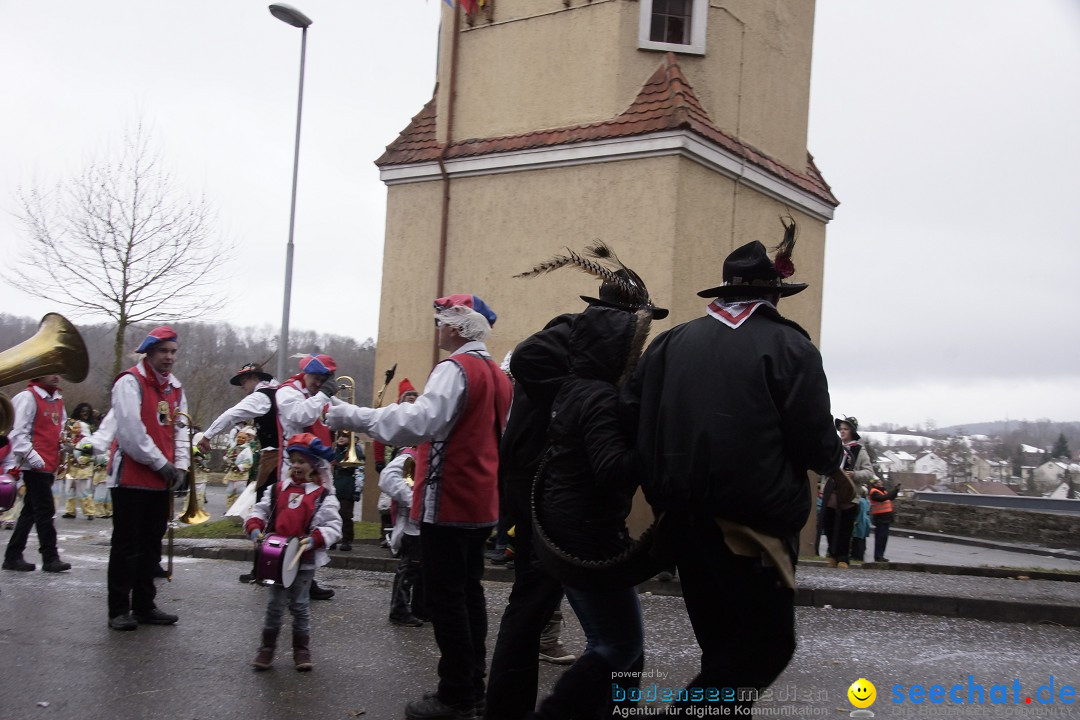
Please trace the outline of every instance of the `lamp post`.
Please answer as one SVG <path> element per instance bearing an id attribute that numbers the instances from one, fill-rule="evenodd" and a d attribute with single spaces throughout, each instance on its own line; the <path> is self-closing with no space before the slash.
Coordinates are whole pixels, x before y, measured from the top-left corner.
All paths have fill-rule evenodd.
<path id="1" fill-rule="evenodd" d="M 313 21 L 297 9 L 284 3 L 269 4 L 269 12 L 276 18 L 292 26 L 302 29 L 302 43 L 301 47 L 296 129 L 289 229 L 286 260 L 283 309 L 278 348 L 277 378 L 281 381 L 287 377 L 286 370 L 288 347 L 290 306 L 294 247 L 294 233 L 301 124 L 307 30 Z"/>

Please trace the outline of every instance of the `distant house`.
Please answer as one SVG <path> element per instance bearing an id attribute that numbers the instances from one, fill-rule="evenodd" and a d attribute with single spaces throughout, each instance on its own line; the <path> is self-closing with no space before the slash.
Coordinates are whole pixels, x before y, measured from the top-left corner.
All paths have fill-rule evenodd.
<path id="1" fill-rule="evenodd" d="M 1013 489 L 1003 482 L 993 481 L 973 481 L 965 484 L 967 491 L 974 494 L 989 495 L 1012 496 L 1018 495 Z"/>
<path id="2" fill-rule="evenodd" d="M 1040 466 L 1046 459 L 1046 450 L 1025 444 L 1021 444 L 1020 448 L 1022 463 L 1025 466 Z"/>
<path id="3" fill-rule="evenodd" d="M 1011 465 L 1008 461 L 989 458 L 985 458 L 973 454 L 971 458 L 971 478 L 982 481 L 990 481 L 990 480 L 1003 482 L 1007 481 L 1011 475 Z"/>
<path id="4" fill-rule="evenodd" d="M 944 480 L 949 476 L 949 465 L 944 459 L 932 452 L 928 452 L 919 455 L 914 464 L 914 472 L 924 474 L 932 474 L 936 476 L 939 481 Z"/>
<path id="5" fill-rule="evenodd" d="M 1047 493 L 1055 491 L 1060 485 L 1064 484 L 1064 475 L 1067 468 L 1075 485 L 1080 486 L 1080 464 L 1054 460 L 1042 464 L 1034 469 L 1033 476 L 1037 488 L 1040 492 Z"/>
<path id="6" fill-rule="evenodd" d="M 916 457 L 903 450 L 885 450 L 879 454 L 879 461 L 882 465 L 883 469 L 889 472 L 913 472 Z"/>

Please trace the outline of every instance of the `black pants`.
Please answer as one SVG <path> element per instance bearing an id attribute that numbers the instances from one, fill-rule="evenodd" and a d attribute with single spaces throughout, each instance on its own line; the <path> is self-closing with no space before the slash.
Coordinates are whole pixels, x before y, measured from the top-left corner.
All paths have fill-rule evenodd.
<path id="1" fill-rule="evenodd" d="M 890 522 L 875 519 L 874 532 L 874 557 L 875 561 L 881 561 L 885 556 L 885 551 L 890 530 Z"/>
<path id="2" fill-rule="evenodd" d="M 36 528 L 40 553 L 44 562 L 58 560 L 57 536 L 53 521 L 55 505 L 52 493 L 54 474 L 32 471 L 23 471 L 22 476 L 25 487 L 23 505 L 5 552 L 5 561 L 12 561 L 22 558 L 32 526 Z"/>
<path id="3" fill-rule="evenodd" d="M 401 538 L 399 558 L 399 563 L 394 577 L 390 613 L 391 618 L 403 619 L 411 615 L 421 618 L 430 618 L 430 613 L 426 606 L 422 568 L 420 536 L 403 534 Z"/>
<path id="4" fill-rule="evenodd" d="M 828 541 L 828 555 L 840 562 L 849 562 L 851 551 L 850 545 L 855 522 L 858 512 L 858 505 L 850 508 L 838 510 L 826 507 L 823 513 L 823 525 Z"/>
<path id="5" fill-rule="evenodd" d="M 486 718 L 493 720 L 520 720 L 528 716 L 535 708 L 538 689 L 538 650 L 542 631 L 562 599 L 563 591 L 561 584 L 546 571 L 534 552 L 531 522 L 527 519 L 515 526 L 515 578 L 507 605 L 502 616 L 493 653 L 486 700 Z"/>
<path id="6" fill-rule="evenodd" d="M 161 557 L 161 543 L 168 521 L 168 492 L 160 490 L 149 490 L 117 487 L 112 489 L 113 515 L 113 530 L 108 569 L 108 614 L 113 617 L 131 612 L 144 613 L 154 610 L 156 593 L 154 579 Z"/>
<path id="7" fill-rule="evenodd" d="M 438 666 L 439 682 L 437 695 L 441 702 L 460 708 L 471 707 L 484 696 L 487 620 L 485 595 L 481 581 L 484 568 L 484 547 L 491 528 L 461 528 L 422 523 L 421 536 L 423 574 L 436 642 L 441 654 Z"/>
<path id="8" fill-rule="evenodd" d="M 344 496 L 338 496 L 340 507 L 340 514 L 342 522 L 342 536 L 340 542 L 351 544 L 354 539 L 354 501 L 351 493 L 346 499 Z"/>
<path id="9" fill-rule="evenodd" d="M 702 653 L 700 673 L 688 684 L 687 688 L 735 688 L 761 689 L 770 685 L 786 666 L 795 651 L 794 592 L 781 584 L 775 568 L 763 566 L 758 558 L 733 555 L 725 544 L 720 528 L 710 518 L 691 518 L 688 522 L 674 529 L 676 560 L 688 615 Z M 753 694 L 741 701 L 703 700 L 676 704 L 675 709 L 682 710 L 688 705 L 752 707 Z"/>

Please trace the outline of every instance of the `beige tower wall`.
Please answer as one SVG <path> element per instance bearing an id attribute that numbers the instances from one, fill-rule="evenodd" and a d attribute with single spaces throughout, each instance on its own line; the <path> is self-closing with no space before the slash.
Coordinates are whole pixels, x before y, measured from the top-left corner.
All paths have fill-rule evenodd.
<path id="1" fill-rule="evenodd" d="M 454 140 L 496 137 L 608 120 L 626 109 L 664 58 L 662 52 L 638 49 L 639 2 L 628 0 L 575 0 L 568 9 L 561 0 L 497 0 L 491 25 L 482 11 L 473 27 L 463 24 L 459 48 Z M 714 0 L 709 7 L 705 56 L 678 54 L 678 61 L 710 117 L 723 130 L 746 141 L 796 170 L 805 168 L 810 66 L 815 2 L 811 0 L 730 0 L 721 6 Z M 445 7 L 439 70 L 440 89 L 449 87 L 452 10 Z M 438 98 L 439 140 L 446 138 L 449 99 L 445 90 Z"/>

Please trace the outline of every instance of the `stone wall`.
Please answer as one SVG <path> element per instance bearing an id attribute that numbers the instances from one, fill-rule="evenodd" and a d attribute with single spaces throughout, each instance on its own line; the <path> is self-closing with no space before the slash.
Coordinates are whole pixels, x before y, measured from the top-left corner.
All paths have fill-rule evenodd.
<path id="1" fill-rule="evenodd" d="M 897 510 L 893 528 L 908 529 L 1042 546 L 1050 548 L 1080 550 L 1080 515 L 1063 514 L 983 507 L 905 499 L 894 501 Z"/>

